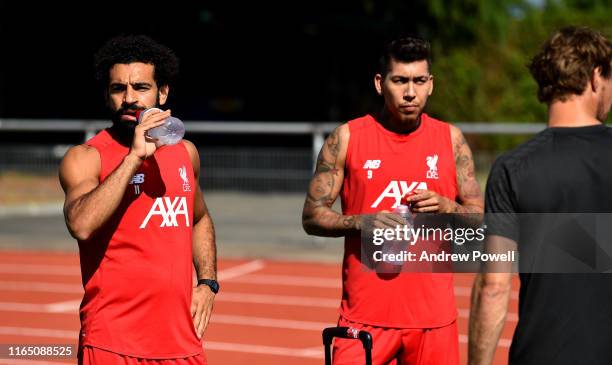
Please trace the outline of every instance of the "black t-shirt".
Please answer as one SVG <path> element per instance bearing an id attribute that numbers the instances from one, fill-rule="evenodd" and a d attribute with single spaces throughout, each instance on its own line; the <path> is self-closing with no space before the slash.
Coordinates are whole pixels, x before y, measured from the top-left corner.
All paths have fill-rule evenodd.
<path id="1" fill-rule="evenodd" d="M 504 213 L 504 219 L 495 221 L 487 227 L 488 233 L 507 237 L 517 242 L 522 264 L 523 252 L 531 250 L 534 257 L 545 255 L 541 249 L 533 251 L 533 245 L 542 233 L 538 231 L 539 219 L 549 213 L 612 213 L 612 130 L 603 125 L 569 128 L 549 128 L 514 150 L 503 155 L 495 162 L 488 180 L 486 192 L 486 213 Z M 612 364 L 612 274 L 560 273 L 529 273 L 529 268 L 521 267 L 519 302 L 519 320 L 510 351 L 510 364 Z M 531 216 L 522 213 L 538 213 Z"/>

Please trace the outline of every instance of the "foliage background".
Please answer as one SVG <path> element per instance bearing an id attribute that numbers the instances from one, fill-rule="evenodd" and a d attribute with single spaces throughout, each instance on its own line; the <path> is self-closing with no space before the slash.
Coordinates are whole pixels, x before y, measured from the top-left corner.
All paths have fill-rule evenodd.
<path id="1" fill-rule="evenodd" d="M 381 108 L 381 100 L 375 95 L 372 80 L 381 48 L 385 42 L 398 36 L 417 35 L 431 40 L 434 56 L 435 91 L 427 106 L 430 115 L 452 122 L 545 122 L 547 109 L 536 100 L 536 87 L 525 66 L 545 39 L 563 25 L 585 25 L 594 27 L 608 36 L 612 35 L 612 0 L 360 0 L 318 1 L 306 2 L 244 2 L 176 1 L 159 8 L 146 3 L 114 4 L 99 2 L 76 3 L 46 2 L 33 6 L 27 2 L 0 2 L 0 33 L 3 55 L 0 59 L 0 118 L 46 118 L 99 119 L 107 117 L 102 97 L 93 80 L 92 55 L 111 36 L 129 33 L 145 33 L 173 48 L 181 59 L 181 75 L 171 94 L 169 107 L 184 120 L 263 121 L 345 121 Z M 501 150 L 508 148 L 525 137 L 494 136 L 472 140 L 479 148 Z M 1 143 L 20 139 L 13 135 L 0 136 Z M 288 143 L 307 145 L 311 141 L 304 139 Z M 243 138 L 236 143 L 253 143 Z"/>

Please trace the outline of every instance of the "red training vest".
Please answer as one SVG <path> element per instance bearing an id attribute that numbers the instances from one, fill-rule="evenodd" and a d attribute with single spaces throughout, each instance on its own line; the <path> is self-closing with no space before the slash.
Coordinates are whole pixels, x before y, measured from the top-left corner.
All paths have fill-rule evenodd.
<path id="1" fill-rule="evenodd" d="M 343 214 L 348 215 L 376 213 L 385 210 L 392 211 L 403 195 L 415 189 L 428 189 L 455 201 L 457 195 L 456 170 L 449 125 L 423 114 L 420 125 L 414 132 L 404 135 L 387 130 L 369 114 L 365 116 L 348 122 L 350 133 L 345 169 L 345 176 L 341 193 Z M 345 241 L 345 251 L 343 265 L 343 296 L 339 313 L 347 320 L 376 326 L 402 328 L 433 328 L 448 325 L 456 319 L 456 313 L 452 274 L 442 273 L 401 273 L 391 278 L 383 278 L 362 266 L 360 255 L 360 236 L 346 236 Z"/>
<path id="2" fill-rule="evenodd" d="M 201 353 L 202 347 L 194 329 L 190 311 L 192 291 L 192 237 L 194 192 L 197 187 L 189 154 L 183 143 L 161 147 L 141 165 L 126 189 L 122 202 L 113 217 L 87 241 L 79 241 L 79 248 L 83 283 L 85 291 L 80 310 L 81 324 L 81 344 L 95 347 L 129 356 L 154 359 L 187 357 Z M 104 130 L 87 142 L 99 152 L 101 163 L 100 184 L 115 170 L 129 151 L 128 147 L 117 142 L 108 131 Z"/>

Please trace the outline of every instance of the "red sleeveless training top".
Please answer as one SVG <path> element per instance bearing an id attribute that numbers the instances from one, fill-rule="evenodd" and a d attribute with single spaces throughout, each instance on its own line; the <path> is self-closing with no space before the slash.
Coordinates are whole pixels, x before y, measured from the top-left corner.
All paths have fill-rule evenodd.
<path id="1" fill-rule="evenodd" d="M 131 180 L 120 205 L 111 220 L 88 240 L 79 242 L 82 276 L 85 292 L 80 308 L 81 326 L 81 343 L 125 355 L 153 359 L 178 358 L 202 353 L 201 343 L 196 334 L 190 312 L 192 289 L 192 234 L 194 191 L 197 187 L 189 154 L 183 143 L 172 146 L 163 146 L 142 164 Z M 108 131 L 104 130 L 87 142 L 99 152 L 101 162 L 100 183 L 120 164 L 130 148 L 117 142 Z"/>
<path id="2" fill-rule="evenodd" d="M 343 214 L 349 215 L 374 213 L 385 210 L 391 211 L 404 194 L 415 189 L 428 189 L 455 201 L 457 195 L 457 188 L 455 163 L 449 125 L 423 114 L 418 129 L 407 135 L 397 134 L 386 129 L 370 115 L 365 116 L 348 122 L 350 136 L 345 167 L 345 176 L 341 193 Z M 436 328 L 452 323 L 456 318 L 457 311 L 455 305 L 452 273 L 401 273 L 391 278 L 381 278 L 374 272 L 363 267 L 360 258 L 360 236 L 345 237 L 345 251 L 343 265 L 343 296 L 339 313 L 347 320 L 376 326 L 402 328 Z"/>

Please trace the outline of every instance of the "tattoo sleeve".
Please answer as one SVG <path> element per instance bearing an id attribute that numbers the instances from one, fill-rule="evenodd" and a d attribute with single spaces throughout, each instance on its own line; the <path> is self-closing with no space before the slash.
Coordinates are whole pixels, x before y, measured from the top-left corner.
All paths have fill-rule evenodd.
<path id="1" fill-rule="evenodd" d="M 465 223 L 471 226 L 476 226 L 480 224 L 482 220 L 482 216 L 484 209 L 484 204 L 479 184 L 476 178 L 473 156 L 471 151 L 462 133 L 460 131 L 454 142 L 455 159 L 456 167 L 456 176 L 459 193 L 459 198 L 455 208 L 455 213 L 462 213 L 464 218 Z"/>
<path id="2" fill-rule="evenodd" d="M 333 210 L 332 206 L 340 191 L 344 177 L 344 163 L 347 147 L 347 141 L 341 135 L 342 126 L 335 129 L 327 138 L 319 154 L 314 175 L 311 180 L 304 205 L 302 219 L 303 226 L 306 232 L 313 235 L 335 237 L 342 236 L 359 230 L 359 216 L 345 216 Z"/>

